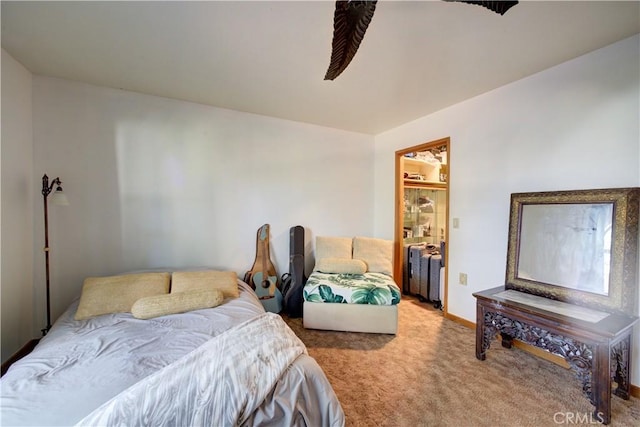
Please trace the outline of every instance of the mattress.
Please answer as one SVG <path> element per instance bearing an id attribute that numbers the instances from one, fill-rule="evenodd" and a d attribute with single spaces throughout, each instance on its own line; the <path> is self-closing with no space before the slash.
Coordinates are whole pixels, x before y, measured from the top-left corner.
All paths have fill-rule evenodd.
<path id="1" fill-rule="evenodd" d="M 369 272 L 362 274 L 343 274 L 314 271 L 307 280 L 303 292 L 305 302 L 324 303 L 361 304 L 391 306 L 400 303 L 401 293 L 393 278 L 385 274 Z"/>
<path id="2" fill-rule="evenodd" d="M 77 299 L 55 323 L 50 331 L 29 355 L 13 364 L 0 381 L 0 424 L 5 425 L 73 425 L 97 413 L 103 420 L 118 414 L 115 410 L 107 413 L 109 404 L 119 408 L 126 404 L 128 420 L 145 420 L 152 425 L 194 425 L 189 408 L 176 412 L 171 390 L 151 395 L 140 385 L 166 372 L 172 377 L 170 368 L 189 359 L 202 347 L 209 345 L 239 327 L 267 314 L 249 286 L 239 281 L 240 297 L 227 299 L 218 307 L 159 317 L 147 320 L 136 319 L 129 313 L 108 314 L 81 321 L 73 320 L 78 303 Z M 254 408 L 225 398 L 225 406 L 236 406 L 242 417 L 229 425 L 344 425 L 344 413 L 325 375 L 315 361 L 303 350 L 275 380 L 265 397 Z M 258 334 L 257 341 L 267 350 L 272 342 Z M 206 387 L 222 387 L 227 391 L 223 383 L 207 382 Z M 202 388 L 188 392 L 202 396 Z M 195 377 L 190 375 L 186 385 Z M 240 333 L 240 344 L 245 339 Z M 142 391 L 132 395 L 136 388 Z"/>

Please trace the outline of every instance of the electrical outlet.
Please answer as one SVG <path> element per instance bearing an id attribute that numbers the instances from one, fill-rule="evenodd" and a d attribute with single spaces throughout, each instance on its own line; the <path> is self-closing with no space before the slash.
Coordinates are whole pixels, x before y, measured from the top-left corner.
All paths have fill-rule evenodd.
<path id="1" fill-rule="evenodd" d="M 459 276 L 459 284 L 462 285 L 467 285 L 467 274 L 465 273 L 460 273 Z"/>

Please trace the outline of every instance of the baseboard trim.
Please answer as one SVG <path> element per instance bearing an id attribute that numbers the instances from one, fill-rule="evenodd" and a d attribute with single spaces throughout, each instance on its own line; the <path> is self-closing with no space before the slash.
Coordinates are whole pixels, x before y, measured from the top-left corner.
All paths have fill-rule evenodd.
<path id="1" fill-rule="evenodd" d="M 32 339 L 27 343 L 17 352 L 11 356 L 8 360 L 1 364 L 0 372 L 0 376 L 4 376 L 4 375 L 11 365 L 25 356 L 30 353 L 40 340 L 38 339 Z"/>
<path id="2" fill-rule="evenodd" d="M 570 369 L 570 365 L 566 361 L 565 359 L 559 356 L 555 355 L 537 347 L 528 344 L 514 339 L 512 343 L 514 347 L 521 349 L 543 359 L 544 359 L 560 366 L 567 369 Z"/>
<path id="3" fill-rule="evenodd" d="M 467 327 L 471 329 L 475 329 L 475 323 L 472 322 L 460 317 L 454 315 L 448 312 L 447 312 L 444 317 L 455 322 Z"/>
<path id="4" fill-rule="evenodd" d="M 549 361 L 565 368 L 569 369 L 570 367 L 566 361 L 561 357 L 557 356 L 539 348 L 517 340 L 512 341 L 513 346 L 530 353 L 536 356 Z M 471 329 L 475 329 L 476 324 L 475 323 L 447 312 L 444 317 Z M 630 393 L 632 397 L 640 398 L 640 387 L 630 383 Z"/>

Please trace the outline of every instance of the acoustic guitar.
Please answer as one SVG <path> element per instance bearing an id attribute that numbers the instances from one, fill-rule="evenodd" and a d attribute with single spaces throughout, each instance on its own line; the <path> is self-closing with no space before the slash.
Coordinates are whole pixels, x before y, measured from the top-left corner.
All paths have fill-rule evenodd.
<path id="1" fill-rule="evenodd" d="M 252 269 L 248 272 L 251 279 L 251 284 L 266 311 L 278 313 L 282 310 L 283 300 L 281 292 L 277 286 L 277 274 L 274 266 L 270 259 L 269 250 L 269 232 L 270 228 L 269 224 L 265 224 L 257 230 L 256 249 L 256 257 Z"/>

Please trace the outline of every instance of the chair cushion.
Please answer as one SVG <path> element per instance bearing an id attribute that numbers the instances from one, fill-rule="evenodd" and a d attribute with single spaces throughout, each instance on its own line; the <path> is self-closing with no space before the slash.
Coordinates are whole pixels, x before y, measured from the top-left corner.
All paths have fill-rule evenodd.
<path id="1" fill-rule="evenodd" d="M 333 258 L 322 258 L 317 260 L 313 271 L 318 271 L 326 273 L 358 274 L 364 274 L 367 270 L 367 266 L 364 261 L 357 259 Z"/>
<path id="2" fill-rule="evenodd" d="M 353 240 L 353 258 L 362 260 L 366 263 L 368 272 L 375 272 L 392 275 L 393 265 L 392 261 L 393 257 L 393 241 L 367 237 L 355 237 Z"/>
<path id="3" fill-rule="evenodd" d="M 316 236 L 316 241 L 315 256 L 317 260 L 325 258 L 333 258 L 352 259 L 352 238 L 338 237 Z"/>

